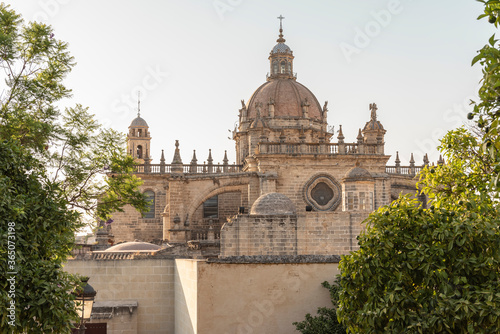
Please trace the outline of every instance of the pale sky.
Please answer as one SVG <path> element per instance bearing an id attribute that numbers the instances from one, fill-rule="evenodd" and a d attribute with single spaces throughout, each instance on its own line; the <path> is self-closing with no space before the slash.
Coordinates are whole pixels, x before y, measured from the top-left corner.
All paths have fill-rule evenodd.
<path id="1" fill-rule="evenodd" d="M 283 25 L 286 44 L 295 52 L 294 68 L 298 81 L 311 89 L 322 106 L 325 100 L 329 101 L 328 123 L 337 130 L 340 123 L 347 142 L 355 142 L 358 131 L 370 118 L 369 104 L 375 102 L 378 106 L 378 118 L 386 129 L 385 152 L 391 156 L 391 165 L 398 150 L 403 164 L 407 164 L 411 153 L 415 154 L 416 163 L 421 165 L 423 153 L 427 152 L 431 161 L 436 161 L 438 139 L 447 131 L 463 124 L 469 109 L 469 100 L 475 96 L 481 75 L 480 67 L 471 68 L 471 60 L 496 30 L 484 20 L 476 21 L 483 5 L 473 0 L 360 0 L 356 1 L 328 0 L 297 1 L 229 0 L 16 0 L 7 2 L 27 20 L 43 21 L 55 27 L 55 37 L 67 41 L 77 64 L 65 82 L 73 91 L 73 97 L 62 102 L 61 106 L 73 106 L 77 103 L 88 106 L 101 122 L 125 133 L 137 112 L 137 91 L 141 91 L 141 116 L 148 122 L 152 138 L 151 153 L 154 163 L 158 163 L 163 148 L 167 164 L 172 161 L 175 139 L 179 140 L 183 162 L 188 164 L 195 148 L 199 163 L 205 161 L 210 147 L 215 162 L 221 162 L 226 149 L 231 163 L 235 160 L 234 142 L 228 138 L 236 123 L 241 99 L 248 101 L 255 90 L 264 82 L 269 71 L 268 56 L 278 37 L 279 15 L 284 15 Z"/>

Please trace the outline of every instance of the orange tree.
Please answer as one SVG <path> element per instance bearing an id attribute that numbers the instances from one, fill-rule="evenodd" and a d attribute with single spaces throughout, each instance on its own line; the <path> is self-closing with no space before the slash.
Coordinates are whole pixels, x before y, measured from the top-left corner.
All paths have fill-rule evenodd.
<path id="1" fill-rule="evenodd" d="M 482 130 L 478 137 L 461 128 L 450 132 L 442 139 L 440 150 L 444 153 L 447 163 L 442 166 L 427 168 L 421 173 L 419 187 L 429 198 L 431 206 L 425 209 L 419 202 L 403 196 L 389 206 L 380 209 L 368 217 L 366 231 L 359 236 L 360 249 L 342 258 L 340 265 L 341 273 L 338 318 L 353 333 L 500 333 L 500 245 L 498 188 L 500 184 L 499 128 L 500 108 L 500 52 L 498 41 L 493 36 L 473 60 L 473 64 L 480 63 L 483 67 L 483 78 L 479 93 L 479 101 L 474 102 L 474 110 L 468 116 Z M 490 23 L 498 25 L 500 0 L 480 0 L 485 6 L 485 13 L 478 18 L 487 18 Z"/>
<path id="2" fill-rule="evenodd" d="M 369 216 L 366 231 L 359 236 L 360 249 L 342 258 L 340 265 L 341 272 L 338 317 L 352 333 L 487 333 L 500 332 L 500 224 L 498 204 L 489 189 L 488 182 L 492 166 L 481 152 L 477 139 L 462 128 L 448 133 L 442 141 L 442 147 L 447 158 L 446 165 L 424 170 L 419 186 L 431 199 L 431 207 L 424 209 L 418 201 L 403 197 Z"/>

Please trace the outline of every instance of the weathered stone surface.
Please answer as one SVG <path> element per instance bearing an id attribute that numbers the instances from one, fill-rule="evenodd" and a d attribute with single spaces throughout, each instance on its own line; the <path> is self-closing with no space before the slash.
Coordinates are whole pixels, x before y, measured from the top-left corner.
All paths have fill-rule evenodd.
<path id="1" fill-rule="evenodd" d="M 261 196 L 256 200 L 252 206 L 250 213 L 252 215 L 294 215 L 296 212 L 295 206 L 291 200 L 286 196 L 280 193 L 272 192 L 273 193 L 268 193 Z"/>
<path id="2" fill-rule="evenodd" d="M 228 263 L 239 264 L 262 263 L 337 263 L 341 260 L 339 255 L 283 255 L 282 256 L 276 255 L 258 255 L 256 256 L 235 256 L 223 257 L 215 259 L 208 259 L 207 262 L 210 263 Z"/>

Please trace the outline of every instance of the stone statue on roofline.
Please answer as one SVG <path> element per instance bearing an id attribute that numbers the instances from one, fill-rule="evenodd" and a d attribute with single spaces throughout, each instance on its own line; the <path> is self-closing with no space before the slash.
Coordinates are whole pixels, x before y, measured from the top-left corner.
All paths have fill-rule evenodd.
<path id="1" fill-rule="evenodd" d="M 375 121 L 376 121 L 377 117 L 376 115 L 376 111 L 378 110 L 376 103 L 372 103 L 369 106 L 370 111 L 371 109 L 371 119 Z"/>

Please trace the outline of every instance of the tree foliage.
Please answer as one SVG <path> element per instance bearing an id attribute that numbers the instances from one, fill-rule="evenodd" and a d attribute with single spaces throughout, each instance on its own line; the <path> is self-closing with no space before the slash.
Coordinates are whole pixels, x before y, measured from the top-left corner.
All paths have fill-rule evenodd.
<path id="1" fill-rule="evenodd" d="M 74 65 L 74 58 L 68 53 L 68 44 L 54 38 L 54 33 L 51 27 L 41 23 L 34 22 L 24 25 L 21 17 L 2 2 L 0 6 L 0 64 L 4 71 L 7 89 L 2 90 L 0 112 L 0 137 L 17 139 L 23 145 L 38 153 L 43 151 L 54 133 L 54 124 L 58 116 L 58 110 L 53 103 L 70 96 L 71 91 L 63 85 L 62 81 L 71 70 Z"/>
<path id="2" fill-rule="evenodd" d="M 79 104 L 75 107 L 66 109 L 61 120 L 55 123 L 54 127 L 55 131 L 51 143 L 50 149 L 43 154 L 41 159 L 48 166 L 51 173 L 51 182 L 60 184 L 60 196 L 64 197 L 70 207 L 91 214 L 94 218 L 107 220 L 113 212 L 122 211 L 123 204 L 130 204 L 142 211 L 146 210 L 146 203 L 145 196 L 136 190 L 142 181 L 133 175 L 134 167 L 134 159 L 125 153 L 124 149 L 125 143 L 122 135 L 111 129 L 103 129 L 89 112 Z"/>
<path id="3" fill-rule="evenodd" d="M 38 162 L 27 154 L 16 142 L 2 141 L 0 145 L 0 224 L 1 242 L 0 250 L 1 256 L 0 269 L 2 298 L 1 327 L 10 333 L 22 333 L 27 330 L 31 333 L 66 333 L 72 320 L 76 320 L 76 312 L 72 304 L 73 296 L 67 292 L 72 291 L 78 284 L 76 278 L 64 272 L 61 268 L 74 244 L 73 234 L 79 226 L 77 212 L 67 210 L 67 203 L 64 198 L 54 196 L 55 185 L 39 181 L 46 178 L 37 167 Z M 7 309 L 12 299 L 15 303 L 15 317 L 7 318 L 10 313 Z M 13 295 L 10 287 L 12 283 L 15 288 Z"/>
<path id="4" fill-rule="evenodd" d="M 60 100 L 71 96 L 71 91 L 63 85 L 63 80 L 75 64 L 73 57 L 69 54 L 67 43 L 57 40 L 51 27 L 37 22 L 24 23 L 21 17 L 7 5 L 0 3 L 0 66 L 4 71 L 3 79 L 5 83 L 0 95 L 0 251 L 2 257 L 0 277 L 2 308 L 0 312 L 2 330 L 15 333 L 70 333 L 71 322 L 76 316 L 73 292 L 79 283 L 77 278 L 64 272 L 61 267 L 71 254 L 75 231 L 83 225 L 84 217 L 108 219 L 113 211 L 120 211 L 125 204 L 131 204 L 143 211 L 147 208 L 146 197 L 137 190 L 140 180 L 133 175 L 133 159 L 125 154 L 124 136 L 112 130 L 102 128 L 86 108 L 78 105 L 61 113 L 56 105 Z M 7 310 L 13 301 L 15 311 Z"/>
<path id="5" fill-rule="evenodd" d="M 465 156 L 464 145 L 474 145 L 478 140 L 462 129 L 448 133 L 441 143 L 448 162 L 444 166 L 426 169 L 423 173 L 420 187 L 432 200 L 432 206 L 426 210 L 415 200 L 403 197 L 370 215 L 366 230 L 359 238 L 360 250 L 342 258 L 340 266 L 342 272 L 339 317 L 353 333 L 491 333 L 500 331 L 500 239 L 498 206 L 488 191 L 486 184 L 488 165 L 484 163 L 484 154 Z"/>
<path id="6" fill-rule="evenodd" d="M 25 25 L 19 15 L 2 3 L 0 9 L 0 66 L 4 69 L 6 88 L 0 97 L 0 138 L 17 140 L 23 147 L 40 160 L 43 169 L 50 169 L 52 177 L 50 181 L 60 184 L 59 195 L 64 196 L 71 208 L 76 208 L 96 219 L 108 219 L 112 212 L 120 211 L 124 204 L 130 204 L 144 212 L 147 206 L 146 198 L 136 190 L 141 181 L 132 174 L 134 161 L 125 153 L 123 135 L 111 129 L 103 129 L 88 111 L 80 105 L 68 109 L 61 115 L 55 103 L 71 96 L 71 92 L 62 82 L 75 64 L 73 57 L 69 53 L 67 43 L 57 40 L 51 27 L 41 23 L 33 22 Z M 110 171 L 117 174 L 107 179 L 103 176 Z"/>
<path id="7" fill-rule="evenodd" d="M 481 80 L 481 85 L 478 92 L 479 101 L 471 101 L 474 107 L 473 112 L 469 113 L 468 118 L 474 119 L 478 127 L 482 129 L 484 133 L 482 137 L 482 148 L 485 153 L 490 155 L 493 160 L 496 167 L 491 174 L 491 181 L 490 186 L 495 187 L 500 187 L 500 139 L 499 135 L 500 103 L 500 46 L 497 40 L 493 34 L 486 44 L 473 59 L 472 64 L 481 64 L 483 77 Z M 477 18 L 480 19 L 487 18 L 489 22 L 498 28 L 500 21 L 500 1 L 496 0 L 477 0 L 484 4 L 484 13 Z"/>
<path id="8" fill-rule="evenodd" d="M 442 139 L 440 150 L 445 154 L 446 165 L 425 168 L 420 177 L 419 188 L 429 197 L 431 206 L 424 209 L 419 202 L 403 196 L 389 206 L 379 209 L 368 217 L 366 231 L 359 236 L 360 249 L 343 258 L 340 264 L 342 273 L 340 281 L 341 290 L 338 317 L 352 333 L 500 333 L 500 227 L 498 193 L 500 168 L 498 151 L 500 147 L 498 132 L 500 109 L 500 50 L 496 39 L 493 35 L 489 42 L 473 60 L 473 64 L 480 63 L 483 67 L 483 78 L 479 93 L 480 100 L 473 102 L 474 111 L 468 115 L 468 119 L 474 119 L 481 132 L 478 137 L 462 128 L 450 132 Z M 481 0 L 485 5 L 485 14 L 478 18 L 487 17 L 489 22 L 497 25 L 500 11 L 500 1 Z"/>

